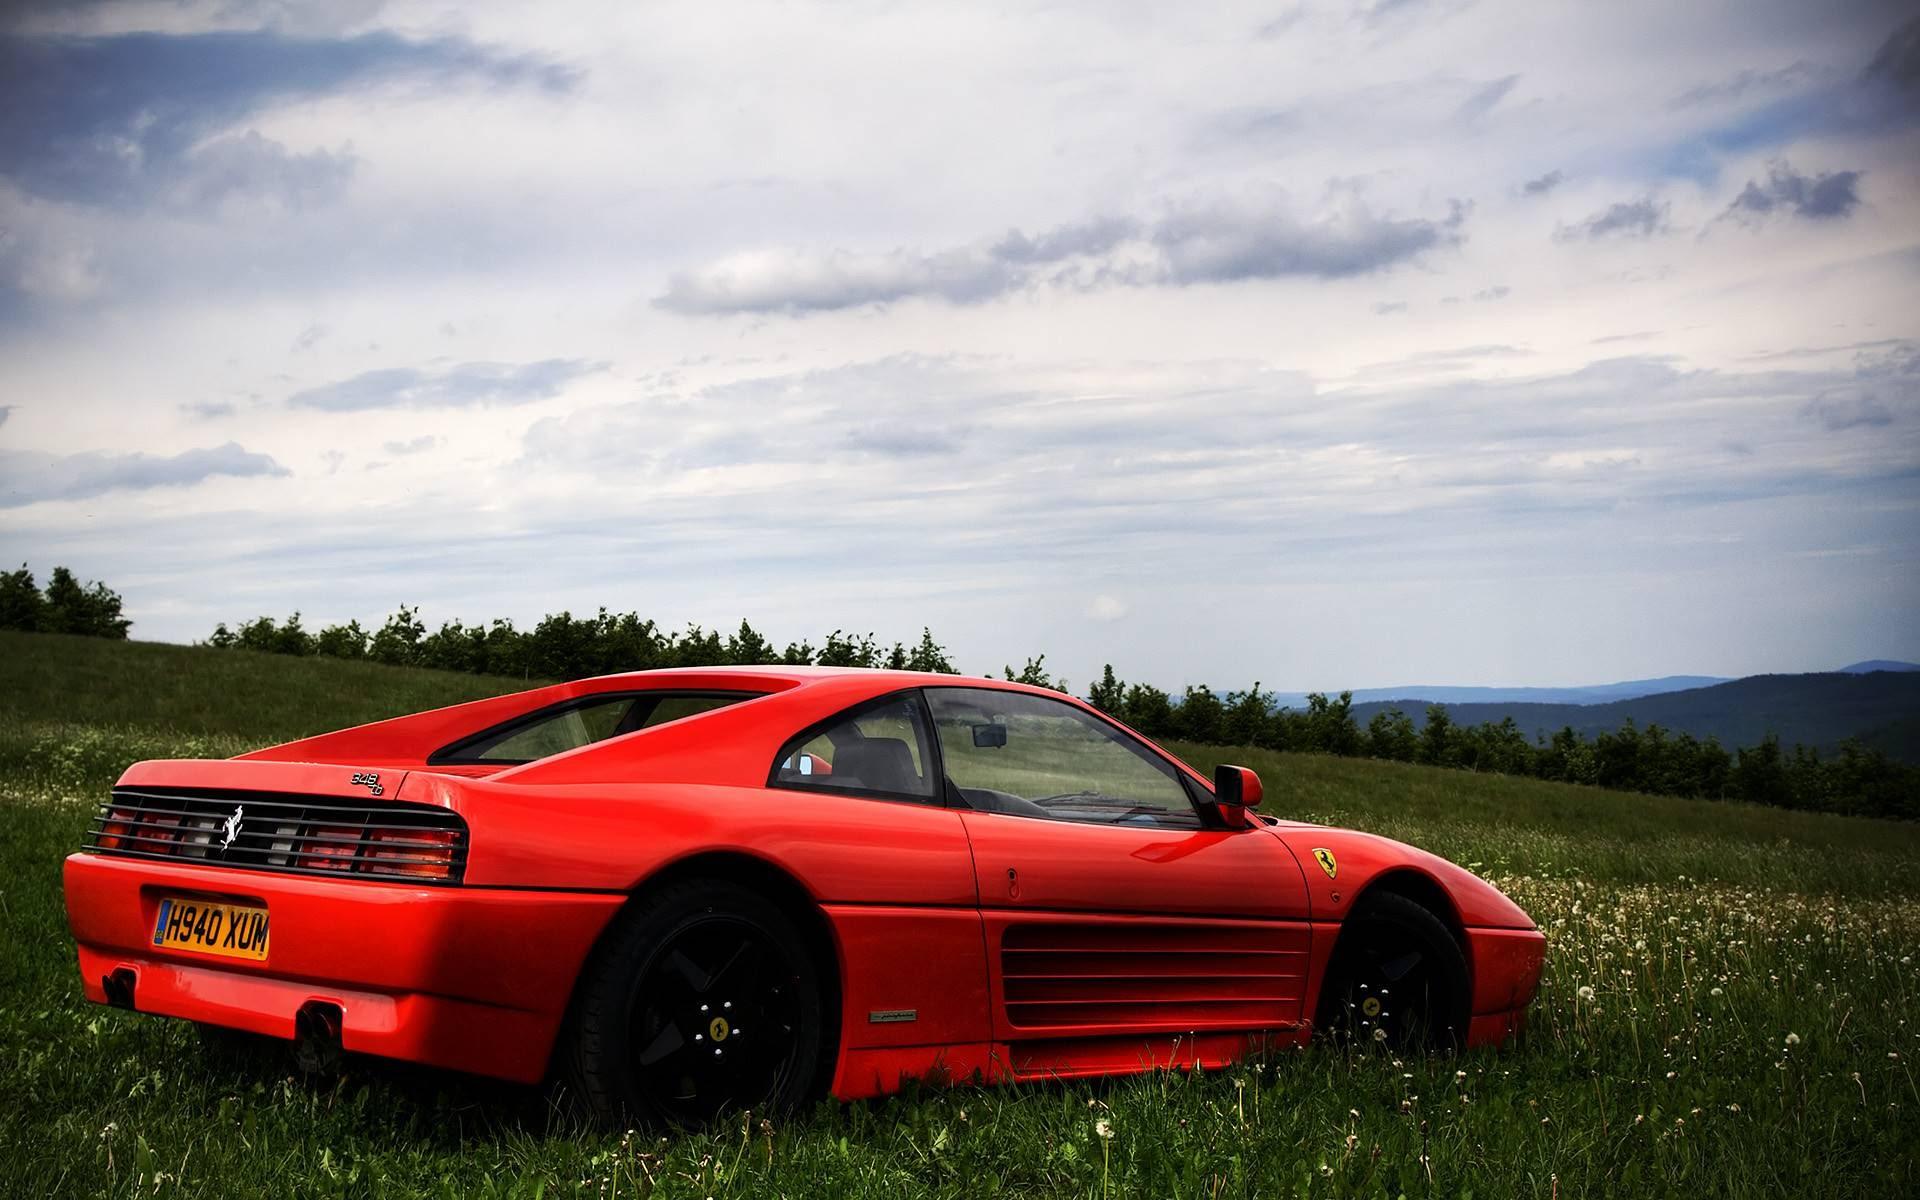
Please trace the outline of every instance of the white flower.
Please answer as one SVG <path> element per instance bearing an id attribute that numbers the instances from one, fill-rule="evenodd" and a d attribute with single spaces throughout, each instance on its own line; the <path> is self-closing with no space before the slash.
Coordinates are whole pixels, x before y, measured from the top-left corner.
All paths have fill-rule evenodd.
<path id="1" fill-rule="evenodd" d="M 1579 1000 L 1584 1002 L 1593 1000 L 1595 992 L 1593 987 L 1584 985 L 1577 989 L 1576 995 Z"/>
<path id="2" fill-rule="evenodd" d="M 1106 1119 L 1100 1119 L 1094 1123 L 1094 1133 L 1103 1140 L 1112 1140 L 1114 1133 L 1110 1121 Z"/>
<path id="3" fill-rule="evenodd" d="M 1723 989 L 1718 986 L 1710 988 L 1710 995 L 1714 997 L 1719 997 L 1724 994 Z"/>
<path id="4" fill-rule="evenodd" d="M 1376 1028 L 1372 1036 L 1376 1042 L 1382 1042 L 1386 1041 L 1388 1036 L 1386 1030 L 1382 1028 Z"/>
<path id="5" fill-rule="evenodd" d="M 1801 1039 L 1797 1033 L 1789 1032 L 1785 1037 L 1785 1044 L 1791 1046 L 1799 1044 Z"/>

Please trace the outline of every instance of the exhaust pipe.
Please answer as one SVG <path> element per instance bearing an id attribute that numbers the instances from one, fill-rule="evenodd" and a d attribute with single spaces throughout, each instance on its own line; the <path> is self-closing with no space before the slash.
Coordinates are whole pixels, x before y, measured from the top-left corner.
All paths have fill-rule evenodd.
<path id="1" fill-rule="evenodd" d="M 302 1072 L 312 1075 L 329 1075 L 339 1073 L 343 1056 L 342 1036 L 343 1010 L 338 1004 L 318 1000 L 307 1002 L 296 1012 L 294 1052 L 295 1063 Z"/>
<path id="2" fill-rule="evenodd" d="M 137 977 L 133 969 L 126 967 L 119 967 L 103 977 L 101 981 L 106 1003 L 113 1007 L 129 1010 L 135 1010 L 135 992 Z"/>

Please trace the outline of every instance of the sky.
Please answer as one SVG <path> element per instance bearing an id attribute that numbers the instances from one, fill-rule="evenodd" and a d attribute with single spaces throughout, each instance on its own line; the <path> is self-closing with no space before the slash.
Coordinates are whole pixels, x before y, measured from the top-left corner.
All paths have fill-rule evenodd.
<path id="1" fill-rule="evenodd" d="M 15 4 L 0 15 L 0 559 L 102 579 L 124 594 L 137 638 L 188 642 L 237 619 L 299 611 L 308 627 L 417 606 L 428 624 L 609 609 L 816 642 L 836 627 L 912 643 L 927 626 L 969 673 L 1036 656 L 1080 690 L 1110 661 L 1127 680 L 1298 689 L 1434 684 L 1567 685 L 1667 674 L 1826 670 L 1866 657 L 1920 660 L 1920 20 L 1906 4 L 1840 2 L 1215 4 L 622 3 L 552 5 L 221 0 Z"/>

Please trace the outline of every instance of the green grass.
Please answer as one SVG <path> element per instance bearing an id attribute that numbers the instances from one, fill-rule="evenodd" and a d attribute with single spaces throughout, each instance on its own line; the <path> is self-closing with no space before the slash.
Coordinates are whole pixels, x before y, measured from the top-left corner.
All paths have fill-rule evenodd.
<path id="1" fill-rule="evenodd" d="M 1920 1018 L 1911 1014 L 1920 984 L 1920 832 L 1908 826 L 1613 793 L 1379 763 L 1181 747 L 1204 769 L 1221 756 L 1261 770 L 1271 812 L 1353 824 L 1431 847 L 1490 876 L 1539 919 L 1552 939 L 1547 979 L 1526 1044 L 1503 1052 L 1426 1060 L 1312 1049 L 1221 1073 L 1155 1076 L 1100 1085 L 962 1088 L 817 1111 L 767 1127 L 752 1118 L 697 1136 L 613 1135 L 577 1130 L 555 1116 L 541 1092 L 362 1061 L 330 1085 L 299 1083 L 279 1056 L 205 1048 L 185 1024 L 94 1008 L 81 1000 L 59 894 L 59 860 L 79 839 L 90 806 L 127 760 L 163 753 L 232 753 L 250 745 L 516 686 L 503 681 L 163 647 L 7 636 L 0 656 L 0 1196 L 1377 1196 L 1897 1196 L 1920 1188 Z"/>

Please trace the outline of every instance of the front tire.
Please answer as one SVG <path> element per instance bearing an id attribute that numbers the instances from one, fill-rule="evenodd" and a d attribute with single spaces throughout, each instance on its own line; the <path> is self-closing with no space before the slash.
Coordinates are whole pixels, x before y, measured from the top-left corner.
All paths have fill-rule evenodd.
<path id="1" fill-rule="evenodd" d="M 1471 1003 L 1469 974 L 1463 952 L 1447 926 L 1430 909 L 1395 893 L 1379 893 L 1364 898 L 1344 923 L 1324 982 L 1315 1025 L 1338 1043 L 1381 1044 L 1394 1052 L 1464 1048 Z"/>
<path id="2" fill-rule="evenodd" d="M 728 1110 L 790 1110 L 811 1099 L 827 1057 L 827 1025 L 820 972 L 797 925 L 761 894 L 726 880 L 693 880 L 662 886 L 624 913 L 586 969 L 571 1026 L 564 1073 L 590 1113 L 604 1121 L 703 1126 Z"/>

